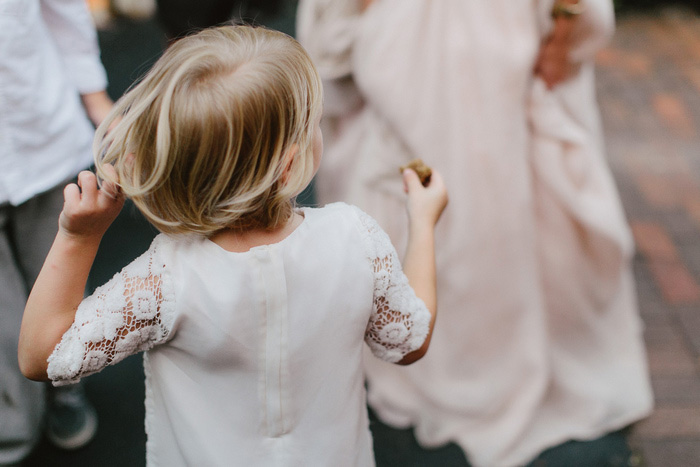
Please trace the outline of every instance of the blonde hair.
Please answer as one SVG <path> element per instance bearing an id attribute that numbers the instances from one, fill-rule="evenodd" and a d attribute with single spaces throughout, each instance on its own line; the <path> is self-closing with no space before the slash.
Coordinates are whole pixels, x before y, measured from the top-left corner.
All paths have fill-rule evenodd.
<path id="1" fill-rule="evenodd" d="M 113 164 L 119 177 L 118 184 L 150 222 L 163 232 L 210 234 L 222 229 L 275 228 L 286 220 L 292 212 L 294 198 L 309 184 L 314 173 L 313 152 L 313 135 L 322 104 L 320 78 L 308 55 L 296 41 L 283 33 L 250 26 L 225 26 L 205 30 L 174 43 L 157 62 L 142 81 L 121 98 L 97 131 L 94 147 L 97 171 L 101 178 L 109 178 L 102 168 L 102 164 Z"/>

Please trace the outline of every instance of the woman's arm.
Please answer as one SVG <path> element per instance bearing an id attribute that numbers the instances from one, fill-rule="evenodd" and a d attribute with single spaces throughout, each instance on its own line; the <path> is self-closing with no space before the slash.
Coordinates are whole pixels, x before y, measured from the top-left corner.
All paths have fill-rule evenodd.
<path id="1" fill-rule="evenodd" d="M 113 102 L 105 90 L 83 94 L 81 96 L 81 100 L 84 107 L 89 118 L 95 127 L 99 126 L 110 111 L 113 105 Z"/>
<path id="2" fill-rule="evenodd" d="M 102 188 L 98 188 L 94 173 L 84 171 L 79 174 L 78 184 L 69 184 L 64 191 L 65 203 L 59 219 L 59 231 L 27 301 L 21 327 L 18 351 L 20 369 L 27 378 L 46 381 L 47 359 L 73 321 L 78 306 L 82 300 L 88 275 L 102 237 L 120 211 L 124 201 L 116 185 L 106 181 Z M 110 166 L 105 170 L 113 170 Z"/>

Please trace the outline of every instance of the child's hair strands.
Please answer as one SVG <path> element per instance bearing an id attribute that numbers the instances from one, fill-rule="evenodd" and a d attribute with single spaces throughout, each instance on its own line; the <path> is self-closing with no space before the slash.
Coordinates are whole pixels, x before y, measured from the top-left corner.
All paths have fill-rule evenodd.
<path id="1" fill-rule="evenodd" d="M 257 228 L 272 229 L 282 224 L 291 215 L 294 198 L 308 185 L 314 173 L 312 149 L 313 132 L 321 111 L 321 84 L 313 65 L 304 50 L 286 35 L 273 31 L 252 33 L 250 27 L 228 27 L 203 30 L 195 37 L 174 43 L 144 79 L 122 98 L 98 130 L 95 141 L 96 167 L 101 178 L 112 180 L 101 165 L 113 164 L 119 176 L 118 185 L 157 229 L 167 233 L 195 233 L 207 235 L 226 228 L 241 229 Z"/>

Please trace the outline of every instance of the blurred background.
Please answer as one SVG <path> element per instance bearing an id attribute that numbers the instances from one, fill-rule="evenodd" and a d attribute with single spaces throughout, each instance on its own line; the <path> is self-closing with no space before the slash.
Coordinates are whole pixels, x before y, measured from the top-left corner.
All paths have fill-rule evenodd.
<path id="1" fill-rule="evenodd" d="M 598 97 L 602 113 L 609 158 L 637 244 L 635 272 L 656 401 L 655 413 L 632 429 L 631 438 L 637 464 L 656 467 L 700 465 L 700 132 L 700 8 L 697 0 L 615 0 L 618 17 L 617 34 L 597 58 Z M 74 452 L 59 451 L 44 440 L 25 465 L 30 466 L 145 466 L 144 389 L 140 355 L 86 379 L 86 391 L 98 411 L 100 427 L 93 443 Z M 99 33 L 103 61 L 109 75 L 111 97 L 116 99 L 155 62 L 169 41 L 165 26 L 156 13 L 157 4 L 149 1 L 123 1 L 93 0 L 89 2 Z M 156 233 L 139 215 L 129 204 L 104 239 L 90 282 L 99 285 L 147 248 Z M 460 450 L 455 445 L 431 451 L 420 449 L 409 431 L 394 430 L 373 421 L 373 430 L 378 444 L 378 465 L 466 465 Z M 255 1 L 243 2 L 238 16 L 294 35 L 295 0 L 280 0 L 274 13 L 257 11 Z M 533 466 L 575 466 L 583 451 L 614 449 L 615 438 L 605 438 L 588 443 L 568 443 L 543 454 Z M 299 200 L 305 204 L 314 204 L 313 192 L 309 191 Z"/>

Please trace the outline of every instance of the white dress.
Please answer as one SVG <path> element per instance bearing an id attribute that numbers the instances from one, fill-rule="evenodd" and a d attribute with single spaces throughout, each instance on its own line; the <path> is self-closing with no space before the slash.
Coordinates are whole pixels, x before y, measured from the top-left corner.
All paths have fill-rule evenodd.
<path id="1" fill-rule="evenodd" d="M 303 209 L 304 220 L 295 231 L 279 243 L 256 247 L 245 253 L 229 253 L 205 238 L 184 239 L 158 235 L 149 250 L 80 304 L 75 321 L 49 359 L 49 377 L 58 384 L 74 381 L 139 351 L 145 352 L 147 460 L 149 466 L 314 466 L 319 465 L 372 466 L 374 462 L 361 365 L 364 342 L 383 360 L 395 362 L 422 345 L 429 327 L 429 311 L 409 286 L 388 237 L 369 216 L 356 208 L 339 203 L 320 209 Z"/>
<path id="2" fill-rule="evenodd" d="M 550 29 L 552 0 L 377 0 L 361 15 L 358 0 L 301 0 L 297 31 L 325 81 L 325 156 L 316 182 L 320 203 L 341 200 L 360 206 L 377 220 L 401 253 L 405 244 L 403 193 L 399 167 L 417 156 L 443 173 L 451 200 L 437 228 L 438 315 L 430 349 L 421 361 L 402 369 L 367 360 L 368 401 L 383 421 L 396 426 L 414 426 L 418 441 L 428 447 L 456 441 L 475 466 L 524 465 L 544 449 L 571 439 L 590 439 L 632 423 L 651 412 L 652 399 L 630 264 L 633 244 L 616 189 L 605 159 L 594 89 L 592 57 L 613 31 L 613 8 L 609 0 L 585 0 L 586 11 L 578 20 L 572 57 L 582 66 L 574 77 L 551 91 L 532 75 L 539 45 Z"/>

